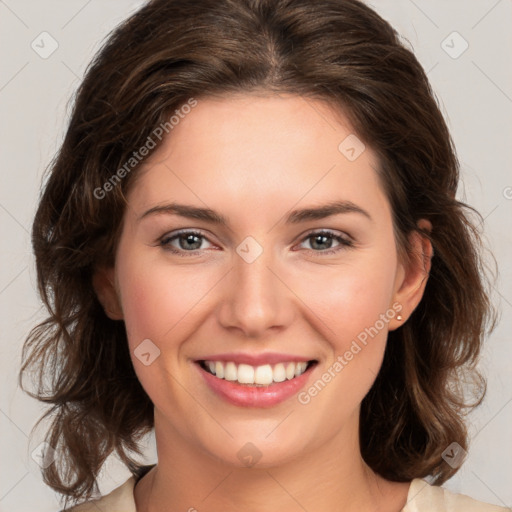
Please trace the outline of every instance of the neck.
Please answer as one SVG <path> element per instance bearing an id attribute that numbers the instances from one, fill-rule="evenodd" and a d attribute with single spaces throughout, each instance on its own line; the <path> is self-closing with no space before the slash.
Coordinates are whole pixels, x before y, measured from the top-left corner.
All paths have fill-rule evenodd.
<path id="1" fill-rule="evenodd" d="M 138 512 L 158 512 L 197 511 L 222 512 L 243 510 L 249 512 L 283 512 L 300 512 L 316 510 L 331 512 L 391 511 L 396 512 L 405 505 L 409 484 L 390 482 L 377 475 L 365 464 L 360 455 L 357 421 L 354 428 L 343 429 L 327 443 L 310 451 L 305 451 L 296 457 L 281 464 L 267 467 L 239 467 L 216 458 L 179 437 L 175 432 L 170 436 L 169 425 L 158 422 L 155 414 L 155 432 L 157 444 L 158 464 L 136 485 L 134 494 Z"/>

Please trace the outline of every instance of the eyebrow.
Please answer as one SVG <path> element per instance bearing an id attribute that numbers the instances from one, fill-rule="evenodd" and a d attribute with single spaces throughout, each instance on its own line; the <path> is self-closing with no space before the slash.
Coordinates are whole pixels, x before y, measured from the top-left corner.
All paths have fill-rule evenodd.
<path id="1" fill-rule="evenodd" d="M 372 221 L 373 219 L 367 211 L 350 201 L 343 200 L 341 201 L 334 201 L 321 206 L 294 210 L 286 216 L 285 221 L 288 224 L 296 224 L 308 221 L 323 219 L 333 215 L 351 213 L 356 213 L 362 215 Z M 192 219 L 199 220 L 222 226 L 228 226 L 229 222 L 226 217 L 211 209 L 199 207 L 172 202 L 168 204 L 157 205 L 144 212 L 137 220 L 139 222 L 143 219 L 153 215 L 172 214 Z"/>

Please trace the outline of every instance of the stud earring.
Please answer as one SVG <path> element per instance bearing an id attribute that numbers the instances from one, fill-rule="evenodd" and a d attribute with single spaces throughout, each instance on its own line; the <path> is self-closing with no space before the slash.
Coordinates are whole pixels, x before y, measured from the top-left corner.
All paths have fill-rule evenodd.
<path id="1" fill-rule="evenodd" d="M 403 319 L 402 315 L 398 314 L 400 315 L 397 315 L 396 319 L 398 320 L 396 321 L 402 321 Z"/>

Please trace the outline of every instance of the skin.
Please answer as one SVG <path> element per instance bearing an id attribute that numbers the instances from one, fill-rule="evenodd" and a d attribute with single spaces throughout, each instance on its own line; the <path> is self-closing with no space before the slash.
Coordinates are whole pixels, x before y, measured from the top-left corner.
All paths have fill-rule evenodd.
<path id="1" fill-rule="evenodd" d="M 161 148 L 150 157 L 130 191 L 114 268 L 98 269 L 93 283 L 109 317 L 125 321 L 135 371 L 154 405 L 158 464 L 134 488 L 138 512 L 199 510 L 265 512 L 326 511 L 398 511 L 405 505 L 409 484 L 390 482 L 375 474 L 361 459 L 358 436 L 360 404 L 372 385 L 382 362 L 388 330 L 399 328 L 421 300 L 430 266 L 431 245 L 417 233 L 410 236 L 414 252 L 408 264 L 399 260 L 389 204 L 376 172 L 378 162 L 370 146 L 352 163 L 337 149 L 341 141 L 354 132 L 346 118 L 324 103 L 295 96 L 264 96 L 252 94 L 199 100 L 197 105 L 173 130 Z M 294 397 L 268 409 L 239 407 L 225 401 L 206 387 L 194 361 L 209 354 L 227 352 L 284 352 L 319 361 L 309 382 L 314 383 L 350 346 L 355 338 L 399 302 L 403 321 L 393 319 L 305 406 Z M 172 201 L 212 209 L 228 218 L 228 227 L 170 214 L 140 215 L 152 208 Z M 284 223 L 291 210 L 318 206 L 336 200 L 350 201 L 367 212 L 371 218 L 355 211 L 295 224 Z M 248 235 L 254 238 L 264 251 L 254 262 L 248 264 L 235 250 Z M 186 238 L 161 245 L 158 241 L 180 229 L 199 230 L 204 235 L 191 250 Z M 160 349 L 160 355 L 147 367 L 132 352 L 147 338 Z M 245 467 L 236 454 L 249 441 L 261 452 L 261 459 L 253 467 Z M 352 241 L 352 246 L 341 245 L 334 237 L 317 245 L 308 234 L 324 229 Z M 184 255 L 170 253 L 169 245 Z M 333 255 L 321 253 L 339 248 Z"/>

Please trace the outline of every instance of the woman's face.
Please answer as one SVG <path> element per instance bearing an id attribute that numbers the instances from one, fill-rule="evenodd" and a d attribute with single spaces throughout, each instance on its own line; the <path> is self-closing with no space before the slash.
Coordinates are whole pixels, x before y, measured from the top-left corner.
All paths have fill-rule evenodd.
<path id="1" fill-rule="evenodd" d="M 154 405 L 157 431 L 169 433 L 176 441 L 231 464 L 247 465 L 247 454 L 264 467 L 283 462 L 357 432 L 359 406 L 375 379 L 382 361 L 388 330 L 398 327 L 398 310 L 405 318 L 409 304 L 404 294 L 407 272 L 398 260 L 390 207 L 377 176 L 375 154 L 357 139 L 349 124 L 322 103 L 293 96 L 267 97 L 249 95 L 218 99 L 202 99 L 174 126 L 164 145 L 148 161 L 130 192 L 114 270 L 117 289 L 135 370 Z M 306 366 L 292 363 L 313 361 L 302 376 L 290 378 Z M 249 384 L 254 377 L 264 385 Z M 207 371 L 207 365 L 217 372 L 215 376 Z"/>

